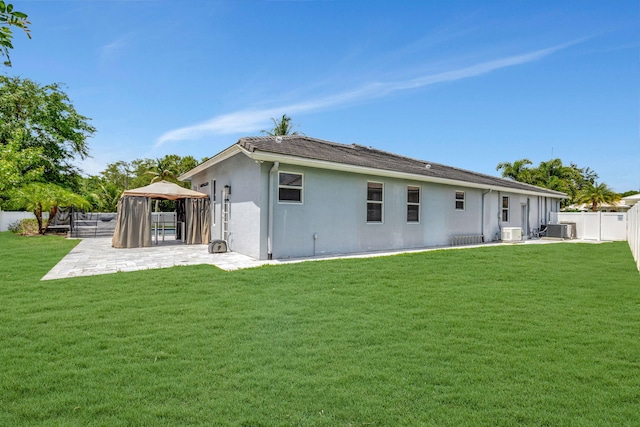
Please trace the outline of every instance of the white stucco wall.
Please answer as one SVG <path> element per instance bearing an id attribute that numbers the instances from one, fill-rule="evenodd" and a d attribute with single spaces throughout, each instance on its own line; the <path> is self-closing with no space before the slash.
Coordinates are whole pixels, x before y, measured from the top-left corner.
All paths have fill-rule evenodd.
<path id="1" fill-rule="evenodd" d="M 483 195 L 481 190 L 349 173 L 307 168 L 282 164 L 279 171 L 302 173 L 304 177 L 304 202 L 300 204 L 276 203 L 274 210 L 274 258 L 283 258 L 382 250 L 440 246 L 449 245 L 452 235 L 480 235 L 482 230 L 481 208 Z M 366 223 L 367 181 L 384 183 L 383 223 Z M 407 223 L 407 185 L 418 186 L 421 190 L 420 223 Z M 465 210 L 455 210 L 455 191 L 465 191 Z"/>
<path id="2" fill-rule="evenodd" d="M 449 246 L 452 236 L 485 236 L 485 241 L 491 241 L 500 236 L 502 227 L 522 227 L 525 234 L 542 223 L 546 224 L 547 210 L 558 205 L 557 200 L 533 196 L 448 185 L 373 176 L 292 165 L 280 163 L 278 171 L 303 174 L 303 203 L 279 203 L 278 198 L 278 176 L 276 171 L 273 178 L 273 258 L 292 258 L 318 255 L 441 246 Z M 192 177 L 192 188 L 211 193 L 215 179 L 216 199 L 212 204 L 212 239 L 221 238 L 222 191 L 225 185 L 231 185 L 231 206 L 228 243 L 231 250 L 259 259 L 266 259 L 268 255 L 269 203 L 269 172 L 274 163 L 259 163 L 239 153 Z M 367 223 L 367 181 L 384 183 L 383 223 Z M 407 185 L 421 188 L 420 223 L 407 223 Z M 510 196 L 509 221 L 501 222 L 502 196 Z M 456 191 L 465 191 L 465 210 L 456 210 Z M 199 187 L 206 182 L 208 190 Z"/>
<path id="3" fill-rule="evenodd" d="M 261 250 L 261 205 L 267 201 L 263 194 L 266 189 L 266 184 L 262 184 L 263 166 L 240 154 L 232 157 L 199 174 L 192 177 L 192 188 L 209 192 L 211 199 L 215 180 L 216 198 L 212 202 L 212 240 L 222 239 L 222 214 L 223 192 L 224 186 L 231 186 L 231 192 L 229 199 L 231 203 L 228 226 L 230 234 L 228 240 L 229 249 L 256 258 L 261 258 L 261 253 L 265 255 L 266 249 Z M 206 191 L 199 187 L 204 183 L 208 183 Z"/>

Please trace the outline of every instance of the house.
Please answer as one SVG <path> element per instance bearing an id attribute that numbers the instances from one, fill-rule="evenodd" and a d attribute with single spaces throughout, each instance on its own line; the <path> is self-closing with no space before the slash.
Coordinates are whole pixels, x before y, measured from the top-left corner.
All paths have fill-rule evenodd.
<path id="1" fill-rule="evenodd" d="M 622 201 L 620 202 L 602 203 L 597 206 L 597 211 L 604 212 L 625 212 L 629 210 L 633 205 L 628 205 Z M 580 204 L 573 204 L 565 207 L 562 211 L 569 212 L 592 212 L 592 204 L 588 203 L 582 203 Z"/>
<path id="2" fill-rule="evenodd" d="M 620 200 L 626 205 L 630 207 L 629 208 L 633 207 L 636 203 L 640 202 L 640 193 L 639 193 L 624 197 Z"/>
<path id="3" fill-rule="evenodd" d="M 212 203 L 212 239 L 226 240 L 230 250 L 259 259 L 276 259 L 441 246 L 459 242 L 486 242 L 499 239 L 504 227 L 519 227 L 525 237 L 548 221 L 551 212 L 558 212 L 565 194 L 517 182 L 434 163 L 410 158 L 356 144 L 347 145 L 297 135 L 278 137 L 243 137 L 234 144 L 180 177 L 184 181 L 190 181 L 194 190 L 209 193 Z"/>

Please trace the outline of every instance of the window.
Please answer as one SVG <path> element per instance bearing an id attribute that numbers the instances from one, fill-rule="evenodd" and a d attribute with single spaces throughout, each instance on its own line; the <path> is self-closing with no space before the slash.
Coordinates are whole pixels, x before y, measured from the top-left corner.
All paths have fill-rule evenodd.
<path id="1" fill-rule="evenodd" d="M 383 221 L 383 183 L 367 182 L 367 222 L 380 223 Z"/>
<path id="2" fill-rule="evenodd" d="M 420 187 L 414 186 L 407 186 L 407 222 L 419 222 L 420 214 Z"/>
<path id="3" fill-rule="evenodd" d="M 279 172 L 279 185 L 278 192 L 279 202 L 290 203 L 302 203 L 303 178 L 302 174 L 283 172 Z"/>
<path id="4" fill-rule="evenodd" d="M 455 196 L 455 209 L 458 210 L 464 210 L 465 208 L 465 192 L 463 191 L 456 191 Z"/>
<path id="5" fill-rule="evenodd" d="M 502 212 L 501 214 L 502 222 L 508 222 L 509 220 L 509 197 L 507 196 L 503 196 L 502 199 Z"/>

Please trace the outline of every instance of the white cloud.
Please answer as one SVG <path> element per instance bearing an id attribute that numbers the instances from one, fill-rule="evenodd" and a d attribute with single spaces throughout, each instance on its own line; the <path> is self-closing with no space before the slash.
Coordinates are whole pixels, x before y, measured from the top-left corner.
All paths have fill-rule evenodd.
<path id="1" fill-rule="evenodd" d="M 496 70 L 536 61 L 581 41 L 579 40 L 548 48 L 473 65 L 468 67 L 423 76 L 407 80 L 383 82 L 373 82 L 356 89 L 317 99 L 283 106 L 263 109 L 248 109 L 218 116 L 204 122 L 169 131 L 160 136 L 154 145 L 158 147 L 168 142 L 197 139 L 209 135 L 218 135 L 238 133 L 248 133 L 264 127 L 270 117 L 278 116 L 284 113 L 291 114 L 321 110 L 363 100 L 383 97 L 399 91 L 421 88 L 438 83 L 455 81 L 485 74 Z"/>
<path id="2" fill-rule="evenodd" d="M 117 57 L 127 46 L 129 36 L 125 35 L 101 47 L 100 52 L 100 59 L 102 63 L 110 61 Z"/>

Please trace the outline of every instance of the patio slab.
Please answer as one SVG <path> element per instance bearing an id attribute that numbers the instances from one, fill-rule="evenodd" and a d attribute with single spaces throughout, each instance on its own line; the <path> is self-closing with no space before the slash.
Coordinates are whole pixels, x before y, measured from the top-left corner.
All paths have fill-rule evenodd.
<path id="1" fill-rule="evenodd" d="M 231 252 L 216 254 L 208 254 L 208 245 L 186 245 L 179 242 L 168 241 L 151 247 L 141 248 L 115 249 L 111 245 L 111 238 L 90 238 L 84 239 L 41 279 L 46 280 L 113 273 L 191 265 L 206 264 L 213 265 L 224 270 L 233 270 L 260 266 L 265 263 L 237 253 Z"/>
<path id="2" fill-rule="evenodd" d="M 227 271 L 257 267 L 270 264 L 280 264 L 346 258 L 362 258 L 393 255 L 402 253 L 423 252 L 432 250 L 455 249 L 464 249 L 498 244 L 492 243 L 476 245 L 438 247 L 391 251 L 350 254 L 343 254 L 282 260 L 259 260 L 234 252 L 212 254 L 208 253 L 208 245 L 185 245 L 181 241 L 167 240 L 151 247 L 141 248 L 115 249 L 111 245 L 112 238 L 85 238 L 40 280 L 49 280 L 143 270 L 202 264 L 212 265 Z M 556 241 L 539 239 L 523 241 L 516 244 L 536 244 L 559 243 Z M 577 243 L 601 243 L 593 241 L 572 240 L 564 242 Z"/>

